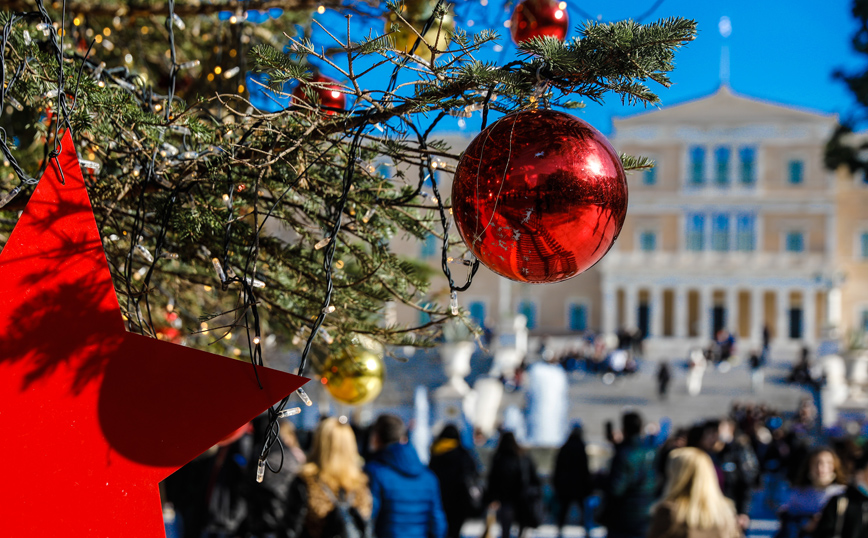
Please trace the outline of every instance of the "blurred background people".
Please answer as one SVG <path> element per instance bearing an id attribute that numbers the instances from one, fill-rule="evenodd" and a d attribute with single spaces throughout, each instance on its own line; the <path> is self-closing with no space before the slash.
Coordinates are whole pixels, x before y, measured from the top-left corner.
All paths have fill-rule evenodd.
<path id="1" fill-rule="evenodd" d="M 467 449 L 461 445 L 459 431 L 455 425 L 449 424 L 444 427 L 432 446 L 429 467 L 439 480 L 441 498 L 447 521 L 449 538 L 458 538 L 465 520 L 469 517 L 478 514 L 482 507 L 483 490 L 475 460 Z"/>
<path id="2" fill-rule="evenodd" d="M 505 432 L 500 435 L 500 440 L 491 462 L 486 490 L 489 507 L 497 511 L 497 520 L 500 525 L 502 538 L 510 537 L 513 523 L 517 523 L 519 528 L 519 538 L 524 534 L 525 529 L 538 526 L 541 522 L 541 484 L 534 463 L 524 452 L 518 444 L 512 432 Z"/>
<path id="3" fill-rule="evenodd" d="M 709 456 L 698 448 L 687 447 L 673 450 L 668 457 L 666 483 L 661 501 L 655 507 L 647 538 L 739 538 L 742 534 L 737 522 L 735 510 L 730 501 L 725 497 L 720 489 L 716 472 Z"/>
<path id="4" fill-rule="evenodd" d="M 284 534 L 275 534 L 292 538 L 330 538 L 334 536 L 366 536 L 372 511 L 372 497 L 368 487 L 368 478 L 362 470 L 362 462 L 351 426 L 340 423 L 337 418 L 330 417 L 321 421 L 315 433 L 309 461 L 302 467 L 298 476 L 290 485 L 286 508 Z"/>
<path id="5" fill-rule="evenodd" d="M 369 477 L 373 503 L 372 517 L 375 537 L 380 538 L 444 538 L 447 533 L 447 521 L 442 505 L 439 483 L 434 473 L 422 464 L 414 448 L 407 443 L 406 430 L 402 420 L 394 415 L 385 414 L 378 417 L 370 431 L 371 458 L 365 466 L 365 470 Z"/>

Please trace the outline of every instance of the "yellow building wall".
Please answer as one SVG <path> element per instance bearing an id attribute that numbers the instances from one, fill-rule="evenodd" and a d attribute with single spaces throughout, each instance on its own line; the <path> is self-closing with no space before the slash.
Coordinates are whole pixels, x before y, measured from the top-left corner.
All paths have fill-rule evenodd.
<path id="1" fill-rule="evenodd" d="M 821 215 L 789 214 L 763 214 L 763 252 L 783 252 L 785 248 L 785 234 L 790 231 L 802 231 L 805 235 L 805 251 L 812 253 L 826 253 L 826 233 L 827 225 L 825 216 Z"/>

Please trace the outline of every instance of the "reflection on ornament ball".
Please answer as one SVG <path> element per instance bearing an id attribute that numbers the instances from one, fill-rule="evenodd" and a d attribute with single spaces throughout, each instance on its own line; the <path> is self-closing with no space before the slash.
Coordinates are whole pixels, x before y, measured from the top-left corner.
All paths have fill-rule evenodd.
<path id="1" fill-rule="evenodd" d="M 511 18 L 510 29 L 512 38 L 515 43 L 520 43 L 536 37 L 545 36 L 551 36 L 563 41 L 567 33 L 569 23 L 565 2 L 554 0 L 524 0 L 516 6 Z"/>
<path id="2" fill-rule="evenodd" d="M 369 402 L 376 398 L 382 390 L 384 381 L 385 368 L 382 356 L 364 347 L 356 346 L 329 357 L 324 361 L 321 376 L 322 381 L 329 392 L 336 400 L 344 404 L 357 405 Z"/>
<path id="3" fill-rule="evenodd" d="M 467 148 L 456 169 L 452 191 L 453 213 L 461 236 L 475 256 L 492 271 L 513 280 L 531 283 L 546 283 L 566 280 L 590 268 L 606 254 L 619 234 L 626 215 L 628 195 L 625 173 L 618 155 L 603 135 L 587 123 L 566 113 L 548 110 L 526 110 L 503 117 L 482 131 Z"/>
<path id="4" fill-rule="evenodd" d="M 426 62 L 431 60 L 431 52 L 426 43 L 441 51 L 445 50 L 448 46 L 455 28 L 454 20 L 451 13 L 446 12 L 441 21 L 435 20 L 430 29 L 424 35 L 425 42 L 419 44 L 414 54 Z M 389 32 L 393 24 L 398 26 L 398 30 L 390 34 L 394 42 L 395 49 L 409 53 L 418 39 L 417 31 L 420 35 L 428 18 L 411 21 L 415 32 L 393 13 L 387 20 L 385 31 Z"/>
<path id="5" fill-rule="evenodd" d="M 328 85 L 323 88 L 315 88 L 311 86 L 308 91 L 313 91 L 317 97 L 320 106 L 326 107 L 325 113 L 328 115 L 336 114 L 336 110 L 327 110 L 330 109 L 338 109 L 342 110 L 346 108 L 346 99 L 345 94 L 341 92 L 337 81 L 329 77 L 317 73 L 309 82 Z M 299 84 L 293 92 L 293 97 L 301 102 L 307 103 L 309 100 L 305 92 L 305 85 Z"/>

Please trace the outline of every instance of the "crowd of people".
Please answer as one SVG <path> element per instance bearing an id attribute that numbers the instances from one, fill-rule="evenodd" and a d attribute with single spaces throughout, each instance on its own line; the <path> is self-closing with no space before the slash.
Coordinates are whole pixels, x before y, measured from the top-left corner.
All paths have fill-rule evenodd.
<path id="1" fill-rule="evenodd" d="M 755 492 L 761 491 L 762 502 L 776 511 L 781 524 L 776 538 L 868 536 L 868 451 L 863 452 L 852 436 L 824 440 L 815 434 L 816 410 L 809 398 L 787 417 L 763 404 L 734 404 L 727 416 L 668 431 L 644 424 L 638 411 L 624 412 L 620 428 L 606 427 L 613 454 L 607 467 L 592 473 L 581 426 L 575 426 L 546 476 L 539 472 L 532 452 L 521 447 L 512 431 L 499 432 L 495 450 L 484 469 L 474 445 L 464 446 L 459 426 L 445 425 L 431 446 L 428 465 L 423 464 L 408 438 L 404 422 L 394 415 L 380 415 L 369 428 L 354 427 L 344 418 L 324 418 L 309 439 L 286 421 L 279 426 L 283 449 L 269 454 L 269 472 L 261 483 L 255 480 L 256 463 L 253 448 L 261 439 L 265 423 L 255 424 L 210 450 L 163 483 L 164 503 L 175 512 L 173 529 L 186 538 L 436 538 L 458 538 L 468 518 L 485 520 L 484 537 L 522 535 L 546 522 L 563 529 L 576 506 L 585 527 L 606 526 L 608 538 L 741 537 L 749 525 Z"/>

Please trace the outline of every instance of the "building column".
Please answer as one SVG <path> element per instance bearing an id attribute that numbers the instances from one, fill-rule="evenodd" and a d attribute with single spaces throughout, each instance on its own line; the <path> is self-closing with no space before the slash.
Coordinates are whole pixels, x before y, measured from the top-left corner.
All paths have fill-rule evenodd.
<path id="1" fill-rule="evenodd" d="M 706 341 L 712 339 L 713 335 L 711 333 L 711 311 L 713 304 L 713 288 L 705 286 L 700 288 L 699 307 L 699 317 L 700 321 L 699 336 L 701 340 Z"/>
<path id="2" fill-rule="evenodd" d="M 827 314 L 827 321 L 830 327 L 834 328 L 836 330 L 840 330 L 842 319 L 842 291 L 840 286 L 835 286 L 827 291 L 827 306 L 826 310 Z"/>
<path id="3" fill-rule="evenodd" d="M 776 339 L 779 341 L 785 341 L 789 339 L 789 318 L 788 314 L 789 304 L 789 290 L 785 288 L 775 288 L 776 298 L 776 318 Z"/>
<path id="4" fill-rule="evenodd" d="M 650 332 L 652 337 L 659 338 L 663 336 L 663 300 L 662 289 L 658 286 L 652 286 L 650 293 L 651 307 Z"/>
<path id="5" fill-rule="evenodd" d="M 638 287 L 635 285 L 626 285 L 624 288 L 624 304 L 625 312 L 623 317 L 626 329 L 632 330 L 638 327 Z"/>
<path id="6" fill-rule="evenodd" d="M 765 323 L 765 314 L 764 291 L 762 288 L 751 288 L 751 319 L 750 323 L 751 331 L 750 338 L 756 347 L 760 348 L 762 344 L 762 336 Z"/>
<path id="7" fill-rule="evenodd" d="M 738 292 L 737 288 L 733 286 L 726 289 L 725 294 L 726 321 L 725 326 L 728 331 L 734 335 L 738 334 L 739 328 L 739 318 L 741 314 L 739 311 Z"/>
<path id="8" fill-rule="evenodd" d="M 682 286 L 677 286 L 674 290 L 674 337 L 681 339 L 686 338 L 688 334 L 688 326 L 687 289 Z"/>
<path id="9" fill-rule="evenodd" d="M 802 291 L 803 297 L 802 301 L 803 307 L 803 339 L 807 344 L 812 345 L 816 343 L 817 338 L 816 315 L 816 289 L 809 288 Z"/>
<path id="10" fill-rule="evenodd" d="M 602 328 L 603 334 L 614 334 L 617 329 L 617 291 L 615 285 L 610 282 L 604 282 L 602 288 L 603 295 L 602 316 Z"/>

